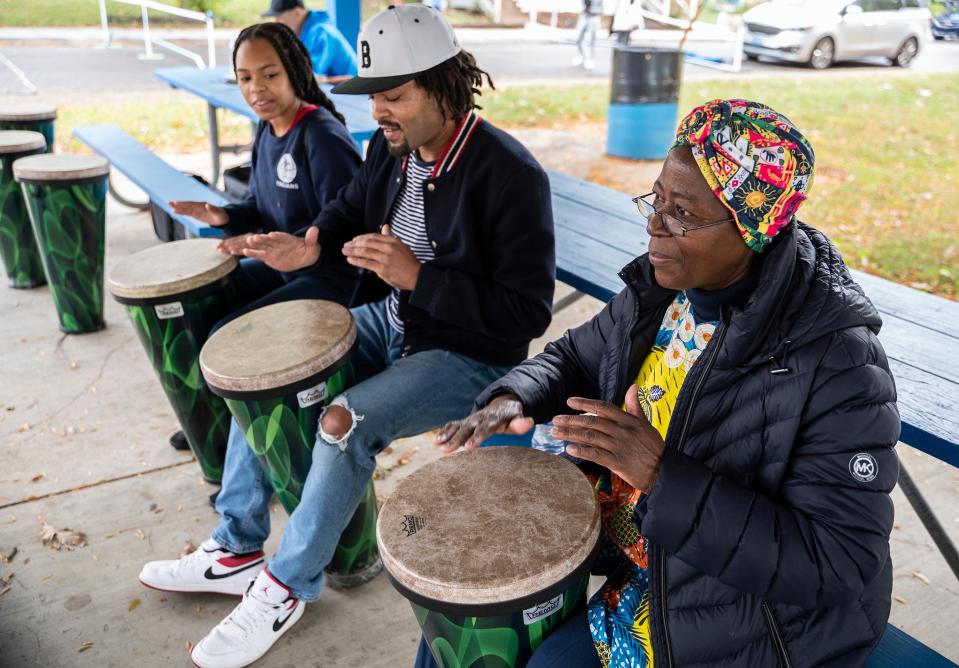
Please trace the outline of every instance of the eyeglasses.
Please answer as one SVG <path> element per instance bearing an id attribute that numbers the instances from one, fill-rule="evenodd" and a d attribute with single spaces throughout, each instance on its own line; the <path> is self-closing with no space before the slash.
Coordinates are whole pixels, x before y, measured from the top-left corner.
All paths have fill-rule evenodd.
<path id="1" fill-rule="evenodd" d="M 643 195 L 632 198 L 642 216 L 650 222 L 654 216 L 659 216 L 660 222 L 670 235 L 684 237 L 688 232 L 695 231 L 731 222 L 734 218 L 727 218 L 698 225 L 690 226 L 683 221 L 670 214 L 655 210 L 653 202 L 648 198 L 656 198 L 656 193 L 648 193 Z"/>

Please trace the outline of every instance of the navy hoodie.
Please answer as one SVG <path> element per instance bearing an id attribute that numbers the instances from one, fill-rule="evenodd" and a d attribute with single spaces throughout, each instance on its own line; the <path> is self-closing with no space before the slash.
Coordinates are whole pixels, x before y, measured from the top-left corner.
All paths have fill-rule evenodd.
<path id="1" fill-rule="evenodd" d="M 222 228 L 230 236 L 253 232 L 280 231 L 294 233 L 308 226 L 343 186 L 350 182 L 361 164 L 361 157 L 346 127 L 324 108 L 314 107 L 298 117 L 284 136 L 276 138 L 269 123 L 263 120 L 258 124 L 253 148 L 250 190 L 243 202 L 225 207 L 230 216 L 230 222 Z"/>

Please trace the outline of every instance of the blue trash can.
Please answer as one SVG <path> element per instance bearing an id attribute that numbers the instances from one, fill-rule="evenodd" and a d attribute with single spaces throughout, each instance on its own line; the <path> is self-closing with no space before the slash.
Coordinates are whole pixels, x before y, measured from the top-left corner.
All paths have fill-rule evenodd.
<path id="1" fill-rule="evenodd" d="M 639 160 L 656 160 L 664 158 L 673 141 L 678 119 L 678 97 L 681 80 L 682 52 L 674 49 L 658 49 L 634 46 L 620 46 L 613 49 L 611 97 L 608 118 L 607 154 L 614 156 Z"/>

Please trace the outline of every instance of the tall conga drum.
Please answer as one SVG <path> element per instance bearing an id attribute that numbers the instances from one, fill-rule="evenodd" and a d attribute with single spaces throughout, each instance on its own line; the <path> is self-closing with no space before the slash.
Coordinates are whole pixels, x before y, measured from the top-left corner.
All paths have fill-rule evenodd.
<path id="1" fill-rule="evenodd" d="M 46 151 L 46 142 L 42 134 L 36 132 L 4 130 L 0 132 L 0 255 L 10 286 L 16 288 L 30 288 L 42 285 L 46 282 L 41 259 L 21 189 L 13 177 L 12 163 L 17 159 Z"/>
<path id="2" fill-rule="evenodd" d="M 215 324 L 228 315 L 235 303 L 229 276 L 238 265 L 237 258 L 218 252 L 216 239 L 191 239 L 157 245 L 129 256 L 117 264 L 109 276 L 109 288 L 115 299 L 125 305 L 134 327 L 177 417 L 187 441 L 200 466 L 204 478 L 211 483 L 221 481 L 230 425 L 230 412 L 223 400 L 212 392 L 203 379 L 199 366 L 200 352 Z"/>
<path id="3" fill-rule="evenodd" d="M 0 130 L 10 130 L 33 131 L 41 133 L 46 141 L 46 149 L 49 153 L 53 151 L 55 135 L 55 120 L 57 116 L 56 106 L 45 104 L 34 103 L 34 104 L 0 106 Z"/>
<path id="4" fill-rule="evenodd" d="M 349 311 L 336 303 L 319 300 L 297 300 L 266 306 L 245 314 L 225 325 L 212 335 L 203 348 L 200 359 L 203 374 L 213 391 L 223 397 L 251 447 L 269 476 L 274 490 L 287 512 L 292 513 L 299 503 L 312 460 L 318 422 L 323 408 L 354 382 L 350 361 L 356 341 L 356 329 Z M 327 581 L 334 588 L 350 588 L 372 579 L 382 569 L 375 534 L 377 507 L 372 479 L 349 524 L 342 534 L 331 563 L 326 567 Z"/>
<path id="5" fill-rule="evenodd" d="M 510 668 L 524 666 L 543 639 L 574 614 L 585 614 L 590 566 L 597 550 L 601 523 L 600 508 L 587 478 L 571 461 L 532 449 L 512 446 L 493 446 L 451 455 L 424 466 L 400 481 L 381 509 L 377 527 L 379 549 L 389 580 L 410 603 L 437 663 L 444 668 Z"/>
<path id="6" fill-rule="evenodd" d="M 59 317 L 61 330 L 67 333 L 81 333 L 99 330 L 105 326 L 103 315 L 103 275 L 106 199 L 109 164 L 103 157 L 88 155 L 42 154 L 19 158 L 13 165 L 14 177 L 20 182 L 52 295 Z"/>

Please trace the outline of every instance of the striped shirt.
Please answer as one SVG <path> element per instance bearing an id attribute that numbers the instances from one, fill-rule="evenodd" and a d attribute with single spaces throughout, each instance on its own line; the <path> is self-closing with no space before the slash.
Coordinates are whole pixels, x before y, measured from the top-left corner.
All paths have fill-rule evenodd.
<path id="1" fill-rule="evenodd" d="M 402 241 L 405 245 L 411 249 L 415 257 L 422 263 L 434 260 L 435 254 L 426 232 L 423 193 L 424 183 L 431 175 L 435 163 L 428 163 L 421 161 L 414 150 L 409 157 L 406 167 L 406 180 L 396 199 L 390 218 L 390 227 L 392 234 Z M 388 321 L 397 332 L 404 333 L 404 325 L 398 314 L 399 300 L 399 289 L 393 289 L 388 299 L 387 310 Z"/>

